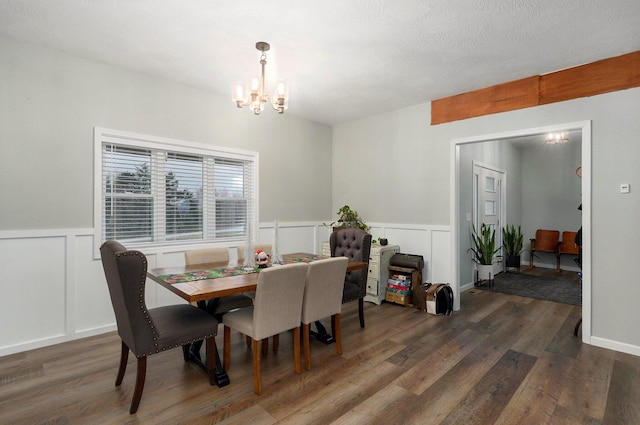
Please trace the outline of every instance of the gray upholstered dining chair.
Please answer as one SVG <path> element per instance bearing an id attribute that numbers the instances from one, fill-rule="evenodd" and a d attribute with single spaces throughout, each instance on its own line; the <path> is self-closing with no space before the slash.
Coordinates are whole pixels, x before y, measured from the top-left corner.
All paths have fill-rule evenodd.
<path id="1" fill-rule="evenodd" d="M 220 321 L 222 321 L 222 316 L 228 312 L 238 308 L 247 307 L 253 304 L 252 298 L 243 294 L 234 294 L 210 300 L 206 302 L 206 310 Z M 229 263 L 229 253 L 227 248 L 204 248 L 201 249 L 185 251 L 185 263 L 187 266 L 207 263 Z"/>
<path id="2" fill-rule="evenodd" d="M 118 333 L 122 341 L 120 363 L 115 385 L 119 386 L 122 382 L 126 369 L 129 350 L 137 357 L 137 371 L 135 389 L 129 410 L 132 415 L 137 411 L 142 395 L 146 374 L 146 364 L 148 356 L 173 348 L 182 346 L 185 362 L 189 357 L 189 347 L 194 342 L 206 339 L 207 357 L 207 371 L 211 385 L 215 384 L 214 374 L 216 350 L 215 340 L 218 322 L 213 316 L 189 304 L 172 305 L 148 309 L 145 302 L 145 290 L 147 263 L 145 255 L 138 251 L 128 250 L 117 241 L 107 241 L 100 248 L 103 267 L 116 319 Z"/>
<path id="3" fill-rule="evenodd" d="M 202 248 L 185 251 L 185 264 L 188 265 L 209 263 L 218 262 L 222 262 L 229 263 L 229 250 L 225 247 L 211 247 L 209 248 Z"/>
<path id="4" fill-rule="evenodd" d="M 253 342 L 253 365 L 255 394 L 262 395 L 262 385 L 260 369 L 261 341 L 285 331 L 293 329 L 294 356 L 295 368 L 296 373 L 301 373 L 300 356 L 300 334 L 302 303 L 304 294 L 305 280 L 308 266 L 304 263 L 298 263 L 264 269 L 259 272 L 254 306 L 240 309 L 228 313 L 223 317 L 224 331 L 223 368 L 228 371 L 230 364 L 230 331 L 233 329 L 252 338 Z"/>
<path id="5" fill-rule="evenodd" d="M 333 334 L 336 344 L 336 354 L 342 354 L 342 345 L 340 319 L 344 282 L 348 261 L 347 257 L 335 257 L 309 263 L 306 279 L 302 311 L 303 342 L 305 365 L 306 370 L 311 370 L 310 345 L 310 327 L 311 323 L 331 316 Z"/>
<path id="6" fill-rule="evenodd" d="M 364 230 L 355 228 L 346 228 L 331 233 L 330 238 L 330 251 L 332 257 L 344 256 L 354 261 L 369 263 L 369 259 L 372 236 Z M 364 298 L 366 294 L 366 286 L 368 274 L 368 269 L 363 269 L 347 273 L 344 282 L 344 286 L 342 304 L 358 299 L 359 307 L 359 318 L 361 327 L 365 328 L 364 313 Z"/>

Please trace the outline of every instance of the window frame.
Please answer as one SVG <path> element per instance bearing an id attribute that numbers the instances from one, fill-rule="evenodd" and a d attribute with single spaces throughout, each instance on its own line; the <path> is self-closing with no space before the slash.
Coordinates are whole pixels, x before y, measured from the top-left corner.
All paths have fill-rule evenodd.
<path id="1" fill-rule="evenodd" d="M 248 206 L 251 212 L 248 233 L 254 240 L 257 234 L 259 219 L 258 207 L 259 203 L 258 175 L 259 171 L 259 152 L 211 145 L 188 141 L 141 134 L 98 127 L 94 127 L 94 258 L 100 258 L 99 248 L 103 242 L 104 197 L 103 188 L 103 144 L 114 144 L 135 149 L 148 149 L 152 151 L 162 151 L 168 154 L 182 154 L 192 156 L 202 156 L 204 162 L 214 163 L 216 159 L 224 159 L 244 161 L 249 162 L 250 172 L 248 184 L 254 195 L 248 197 L 249 201 Z M 230 246 L 245 243 L 247 236 L 235 236 L 219 238 L 213 237 L 208 239 L 205 233 L 201 239 L 189 240 L 185 239 L 175 240 L 166 239 L 166 226 L 162 234 L 165 239 L 141 243 L 126 243 L 127 248 L 142 250 L 146 253 L 177 252 L 203 245 L 210 246 Z M 215 210 L 203 213 L 203 233 L 206 226 L 205 222 L 215 221 Z M 203 190 L 213 192 L 213 188 L 208 186 L 209 179 L 205 178 L 203 182 Z M 154 240 L 158 235 L 158 230 L 154 229 Z M 214 203 L 217 197 L 210 196 Z"/>

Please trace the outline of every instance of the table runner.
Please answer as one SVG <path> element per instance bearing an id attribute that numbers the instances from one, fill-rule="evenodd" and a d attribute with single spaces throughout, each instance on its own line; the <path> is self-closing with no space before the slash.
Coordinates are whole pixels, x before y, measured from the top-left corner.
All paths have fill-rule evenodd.
<path id="1" fill-rule="evenodd" d="M 247 274 L 257 273 L 264 268 L 257 267 L 246 270 L 244 266 L 234 266 L 232 267 L 224 267 L 183 273 L 162 275 L 158 276 L 161 279 L 170 284 L 188 282 L 226 277 Z M 303 257 L 287 258 L 282 264 L 304 263 L 308 263 L 329 257 L 318 255 L 308 255 Z M 273 266 L 270 263 L 268 267 Z"/>

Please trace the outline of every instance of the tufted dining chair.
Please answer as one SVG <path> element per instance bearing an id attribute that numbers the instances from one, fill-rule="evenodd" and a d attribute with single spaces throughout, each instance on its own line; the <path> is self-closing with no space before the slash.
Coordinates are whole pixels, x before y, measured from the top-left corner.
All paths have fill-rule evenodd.
<path id="1" fill-rule="evenodd" d="M 137 371 L 135 388 L 129 411 L 132 415 L 138 410 L 145 382 L 147 356 L 182 346 L 184 359 L 188 361 L 189 346 L 196 341 L 206 340 L 207 356 L 207 371 L 211 386 L 215 383 L 214 375 L 216 351 L 215 338 L 217 331 L 218 321 L 208 313 L 188 304 L 172 305 L 148 309 L 145 303 L 145 287 L 147 268 L 147 261 L 145 255 L 138 251 L 128 250 L 117 241 L 106 241 L 100 248 L 102 263 L 116 319 L 118 333 L 122 342 L 120 363 L 115 385 L 119 386 L 122 382 L 126 369 L 129 350 L 137 357 Z"/>
<path id="2" fill-rule="evenodd" d="M 253 304 L 252 298 L 243 294 L 235 294 L 214 299 L 208 300 L 206 304 L 206 310 L 220 321 L 222 321 L 222 316 L 228 312 L 238 308 L 247 307 Z M 189 266 L 208 263 L 229 263 L 229 255 L 228 248 L 207 248 L 185 251 L 185 264 Z"/>
<path id="3" fill-rule="evenodd" d="M 361 229 L 351 228 L 347 228 L 331 233 L 330 238 L 330 251 L 332 257 L 344 256 L 352 260 L 362 262 L 369 263 L 370 250 L 372 238 L 370 234 Z M 342 303 L 358 300 L 359 308 L 359 318 L 361 328 L 365 328 L 364 313 L 364 297 L 366 294 L 366 286 L 368 274 L 368 269 L 363 269 L 347 273 L 344 282 L 343 296 Z"/>
<path id="4" fill-rule="evenodd" d="M 306 279 L 302 311 L 303 343 L 303 348 L 305 363 L 305 369 L 311 370 L 310 346 L 310 327 L 311 323 L 331 316 L 333 334 L 336 344 L 336 354 L 342 354 L 342 345 L 340 319 L 344 282 L 348 261 L 347 257 L 334 257 L 328 259 L 320 260 L 309 263 Z"/>
<path id="5" fill-rule="evenodd" d="M 253 365 L 255 394 L 262 395 L 262 385 L 260 369 L 261 347 L 261 341 L 285 331 L 293 329 L 294 356 L 295 368 L 296 373 L 301 374 L 300 355 L 300 336 L 301 316 L 306 276 L 308 267 L 306 263 L 296 263 L 260 270 L 258 277 L 254 306 L 240 309 L 228 313 L 223 317 L 224 331 L 223 366 L 226 371 L 230 366 L 230 331 L 233 329 L 252 338 L 253 344 Z"/>

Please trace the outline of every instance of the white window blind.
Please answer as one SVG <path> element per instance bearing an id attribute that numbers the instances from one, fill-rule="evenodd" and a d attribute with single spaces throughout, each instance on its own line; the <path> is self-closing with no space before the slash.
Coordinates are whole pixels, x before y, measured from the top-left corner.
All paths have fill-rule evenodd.
<path id="1" fill-rule="evenodd" d="M 96 150 L 100 151 L 96 169 L 102 170 L 96 177 L 101 195 L 100 204 L 95 206 L 99 211 L 100 244 L 107 240 L 118 240 L 126 246 L 139 247 L 210 242 L 243 241 L 256 232 L 251 228 L 257 224 L 257 214 L 255 210 L 257 186 L 257 154 L 184 142 L 96 129 Z"/>

